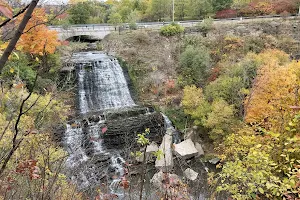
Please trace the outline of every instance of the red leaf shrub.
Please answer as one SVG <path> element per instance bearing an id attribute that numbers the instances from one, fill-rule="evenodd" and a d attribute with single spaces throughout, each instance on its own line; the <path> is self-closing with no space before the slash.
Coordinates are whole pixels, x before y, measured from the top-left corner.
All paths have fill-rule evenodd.
<path id="1" fill-rule="evenodd" d="M 226 10 L 217 11 L 216 16 L 216 18 L 232 18 L 237 17 L 237 11 L 232 9 L 224 9 Z"/>

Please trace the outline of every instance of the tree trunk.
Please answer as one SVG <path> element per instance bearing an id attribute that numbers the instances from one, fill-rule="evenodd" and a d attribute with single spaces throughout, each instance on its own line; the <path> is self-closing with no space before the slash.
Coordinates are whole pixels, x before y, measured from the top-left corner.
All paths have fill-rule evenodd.
<path id="1" fill-rule="evenodd" d="M 8 58 L 14 49 L 25 28 L 36 6 L 39 1 L 40 0 L 32 0 L 17 30 L 15 34 L 9 43 L 9 44 L 5 50 L 0 60 L 0 75 L 2 71 L 6 62 L 7 62 Z"/>

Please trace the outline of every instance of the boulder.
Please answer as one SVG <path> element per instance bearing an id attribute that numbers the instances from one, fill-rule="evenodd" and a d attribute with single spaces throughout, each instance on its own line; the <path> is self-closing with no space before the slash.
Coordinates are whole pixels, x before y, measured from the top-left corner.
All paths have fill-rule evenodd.
<path id="1" fill-rule="evenodd" d="M 158 145 L 154 142 L 151 143 L 151 144 L 147 146 L 146 153 L 149 154 L 155 152 L 159 150 Z"/>
<path id="2" fill-rule="evenodd" d="M 173 167 L 174 165 L 172 151 L 171 145 L 172 147 L 172 136 L 166 134 L 163 138 L 163 140 L 159 148 L 160 152 L 161 150 L 163 154 L 160 159 L 156 159 L 155 166 L 157 168 L 165 172 L 168 171 L 170 171 Z"/>
<path id="3" fill-rule="evenodd" d="M 159 150 L 158 145 L 154 142 L 151 143 L 151 144 L 147 146 L 146 151 L 146 158 L 148 163 L 156 162 L 155 161 L 155 157 L 153 153 L 158 151 Z"/>
<path id="4" fill-rule="evenodd" d="M 198 157 L 205 154 L 204 153 L 202 146 L 201 145 L 201 143 L 200 145 L 197 141 L 195 144 L 195 148 L 197 149 L 198 153 L 196 157 Z"/>
<path id="5" fill-rule="evenodd" d="M 135 158 L 137 162 L 142 163 L 144 158 L 144 153 L 142 151 L 142 153 L 140 156 L 136 156 Z"/>
<path id="6" fill-rule="evenodd" d="M 188 179 L 193 181 L 197 179 L 198 175 L 199 174 L 190 168 L 187 168 L 184 172 L 185 177 Z"/>
<path id="7" fill-rule="evenodd" d="M 175 153 L 184 159 L 188 159 L 197 155 L 198 153 L 197 149 L 195 148 L 194 144 L 191 139 L 188 139 L 178 144 L 174 144 L 174 149 Z"/>
<path id="8" fill-rule="evenodd" d="M 154 175 L 150 181 L 150 182 L 154 187 L 163 191 L 164 189 L 163 184 L 170 181 L 166 181 L 166 179 L 173 180 L 169 182 L 171 183 L 169 184 L 173 184 L 176 185 L 180 180 L 180 179 L 176 174 L 166 173 L 165 173 L 161 171 L 160 171 L 155 174 Z"/>

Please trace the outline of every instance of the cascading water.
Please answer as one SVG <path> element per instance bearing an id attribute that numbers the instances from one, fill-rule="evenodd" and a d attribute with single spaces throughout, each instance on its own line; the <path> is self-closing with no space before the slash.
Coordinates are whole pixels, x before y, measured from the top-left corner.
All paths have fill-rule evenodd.
<path id="1" fill-rule="evenodd" d="M 91 120 L 87 119 L 83 120 L 76 120 L 71 124 L 67 124 L 66 131 L 64 137 L 63 142 L 69 154 L 67 161 L 67 166 L 70 170 L 70 176 L 73 182 L 76 182 L 80 189 L 85 189 L 93 185 L 99 185 L 101 179 L 108 176 L 113 177 L 109 187 L 112 193 L 122 196 L 122 193 L 118 192 L 118 186 L 124 174 L 123 166 L 125 162 L 118 152 L 114 151 L 108 151 L 103 144 L 103 136 L 107 128 L 105 124 L 105 119 L 99 114 L 96 120 Z M 101 52 L 85 52 L 74 55 L 72 60 L 75 66 L 76 72 L 78 76 L 78 97 L 79 111 L 81 115 L 88 115 L 97 112 L 103 112 L 110 110 L 129 108 L 136 106 L 132 99 L 121 67 L 116 59 Z"/>
<path id="2" fill-rule="evenodd" d="M 94 186 L 98 186 L 104 182 L 107 183 L 108 193 L 113 194 L 123 199 L 124 191 L 120 186 L 127 172 L 124 168 L 126 164 L 123 156 L 129 154 L 128 150 L 123 154 L 124 145 L 129 144 L 130 148 L 134 148 L 136 133 L 142 133 L 146 128 L 150 128 L 152 135 L 148 135 L 151 141 L 161 142 L 162 137 L 166 131 L 173 135 L 174 144 L 180 141 L 178 133 L 166 115 L 156 112 L 152 109 L 137 106 L 132 99 L 123 71 L 117 60 L 113 57 L 100 52 L 82 52 L 74 55 L 72 61 L 77 76 L 78 96 L 78 106 L 79 118 L 67 124 L 63 139 L 63 143 L 69 154 L 66 164 L 68 168 L 69 177 L 75 182 L 82 191 L 93 191 Z"/>
<path id="3" fill-rule="evenodd" d="M 132 99 L 121 67 L 116 59 L 112 57 L 108 56 L 104 54 L 99 54 L 99 52 L 87 52 L 85 53 L 79 53 L 74 55 L 73 63 L 79 63 L 79 67 L 77 67 L 78 72 L 78 88 L 80 113 L 84 114 L 89 112 L 102 111 L 109 109 L 113 109 L 136 106 Z"/>
<path id="4" fill-rule="evenodd" d="M 173 143 L 180 143 L 180 134 L 174 127 L 169 118 L 162 113 L 156 112 L 152 109 L 137 106 L 132 99 L 128 86 L 121 67 L 115 58 L 100 52 L 85 52 L 75 54 L 72 60 L 77 77 L 78 95 L 78 111 L 80 115 L 78 118 L 67 124 L 62 140 L 66 150 L 69 154 L 66 165 L 68 169 L 68 174 L 72 182 L 76 183 L 81 190 L 84 191 L 93 198 L 95 186 L 101 185 L 104 181 L 107 185 L 107 190 L 106 192 L 117 196 L 121 199 L 125 199 L 124 195 L 124 191 L 120 186 L 126 175 L 125 165 L 127 165 L 123 156 L 129 154 L 128 150 L 134 149 L 136 134 L 143 132 L 146 128 L 150 128 L 152 135 L 149 135 L 149 140 L 160 143 L 165 133 L 173 136 Z M 201 185 L 201 189 L 199 199 L 205 199 L 206 193 L 201 193 L 206 188 Z M 201 162 L 200 168 L 207 170 L 206 166 Z M 123 152 L 124 147 L 129 144 L 130 148 Z M 156 199 L 155 196 L 148 199 Z"/>

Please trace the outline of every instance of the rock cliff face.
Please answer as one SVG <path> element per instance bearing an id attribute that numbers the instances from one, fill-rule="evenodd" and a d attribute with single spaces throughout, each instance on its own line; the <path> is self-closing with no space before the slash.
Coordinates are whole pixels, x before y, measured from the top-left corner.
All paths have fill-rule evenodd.
<path id="1" fill-rule="evenodd" d="M 160 142 L 165 129 L 163 116 L 151 108 L 137 106 L 132 99 L 121 67 L 116 59 L 101 52 L 83 52 L 75 55 L 73 59 L 74 69 L 77 73 L 79 116 L 68 123 L 64 134 L 59 138 L 62 142 L 69 154 L 67 161 L 67 166 L 69 169 L 69 176 L 83 190 L 87 190 L 100 184 L 103 178 L 109 181 L 110 187 L 112 193 L 116 192 L 114 188 L 124 175 L 123 166 L 125 162 L 124 155 L 128 155 L 137 145 L 136 140 L 137 133 L 144 132 L 145 128 L 150 128 L 150 133 L 149 138 L 154 141 Z"/>

